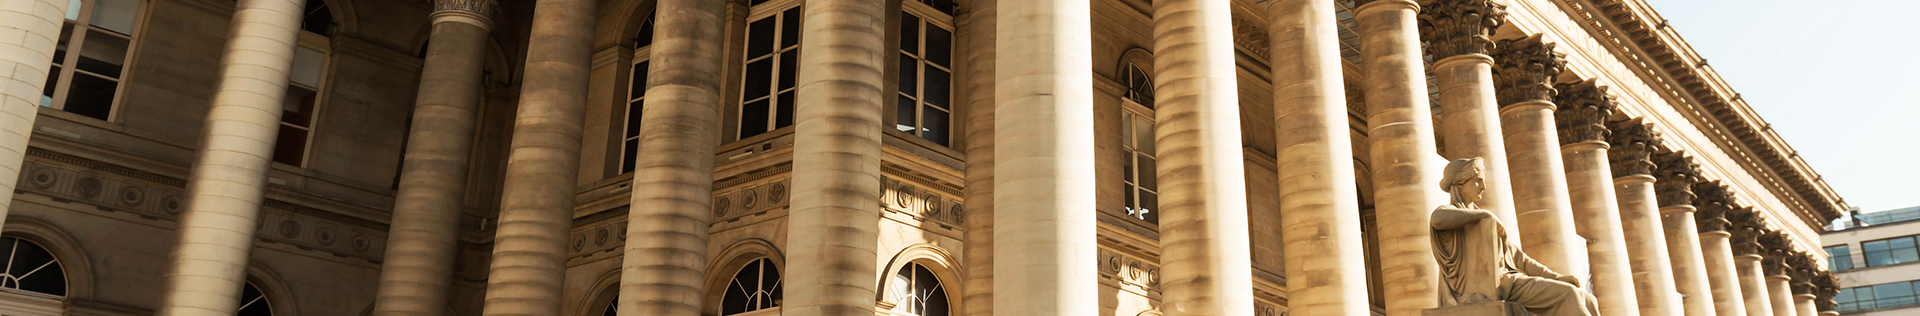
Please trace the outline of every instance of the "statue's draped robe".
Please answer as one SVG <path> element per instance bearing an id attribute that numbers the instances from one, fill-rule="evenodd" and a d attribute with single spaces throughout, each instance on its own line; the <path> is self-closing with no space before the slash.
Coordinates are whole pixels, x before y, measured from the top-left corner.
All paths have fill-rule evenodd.
<path id="1" fill-rule="evenodd" d="M 1441 269 L 1443 286 L 1440 290 L 1440 302 L 1442 306 L 1480 303 L 1495 300 L 1519 303 L 1536 315 L 1545 316 L 1577 315 L 1584 316 L 1598 315 L 1597 302 L 1590 293 L 1570 284 L 1556 280 L 1561 275 L 1534 261 L 1508 240 L 1501 223 L 1495 218 L 1486 218 L 1448 229 L 1435 228 L 1431 233 L 1435 258 Z M 1459 208 L 1444 204 L 1434 212 L 1462 212 Z"/>

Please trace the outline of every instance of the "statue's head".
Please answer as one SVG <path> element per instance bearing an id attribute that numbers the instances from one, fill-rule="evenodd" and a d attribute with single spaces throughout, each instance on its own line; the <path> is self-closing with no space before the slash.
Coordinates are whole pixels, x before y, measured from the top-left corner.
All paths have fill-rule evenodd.
<path id="1" fill-rule="evenodd" d="M 1482 158 L 1476 157 L 1471 157 L 1452 160 L 1443 170 L 1444 177 L 1440 184 L 1443 189 L 1451 194 L 1456 204 L 1462 204 L 1475 203 L 1482 199 L 1484 188 L 1484 162 Z"/>

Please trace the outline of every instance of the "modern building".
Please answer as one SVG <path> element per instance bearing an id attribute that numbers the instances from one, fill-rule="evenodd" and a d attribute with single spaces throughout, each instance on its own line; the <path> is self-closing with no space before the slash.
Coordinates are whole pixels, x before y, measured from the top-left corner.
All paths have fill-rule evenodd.
<path id="1" fill-rule="evenodd" d="M 1920 311 L 1920 297 L 1915 294 L 1914 288 L 1920 285 L 1920 263 L 1920 251 L 1916 247 L 1916 239 L 1920 239 L 1920 206 L 1866 213 L 1855 212 L 1830 224 L 1827 232 L 1821 234 L 1829 260 L 1827 264 L 1837 280 L 1836 311 L 1850 315 L 1909 315 Z"/>
<path id="2" fill-rule="evenodd" d="M 1427 215 L 1452 199 L 1440 190 L 1442 169 L 1451 159 L 1484 158 L 1484 208 L 1493 212 L 1531 257 L 1594 292 L 1605 315 L 1813 315 L 1834 312 L 1821 231 L 1848 206 L 1650 5 L 1638 0 L 528 0 L 0 0 L 0 243 L 11 248 L 0 281 L 0 315 L 613 315 L 622 307 L 628 315 L 1414 315 L 1442 304 Z"/>

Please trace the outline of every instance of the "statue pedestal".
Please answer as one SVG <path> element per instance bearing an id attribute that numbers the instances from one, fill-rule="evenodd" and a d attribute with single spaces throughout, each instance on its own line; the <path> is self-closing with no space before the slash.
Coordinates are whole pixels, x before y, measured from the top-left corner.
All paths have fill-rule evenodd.
<path id="1" fill-rule="evenodd" d="M 1492 301 L 1472 304 L 1449 306 L 1426 310 L 1422 311 L 1422 316 L 1532 316 L 1520 304 L 1506 301 Z"/>

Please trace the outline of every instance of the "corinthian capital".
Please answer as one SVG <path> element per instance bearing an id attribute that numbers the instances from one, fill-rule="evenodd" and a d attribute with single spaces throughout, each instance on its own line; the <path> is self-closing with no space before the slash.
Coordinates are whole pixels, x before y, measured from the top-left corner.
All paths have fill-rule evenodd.
<path id="1" fill-rule="evenodd" d="M 1803 252 L 1795 252 L 1792 256 L 1788 257 L 1787 264 L 1790 271 L 1788 271 L 1791 278 L 1790 288 L 1792 293 L 1796 296 L 1803 295 L 1815 295 L 1815 280 L 1819 272 L 1815 263 L 1814 257 L 1807 253 Z"/>
<path id="2" fill-rule="evenodd" d="M 1696 197 L 1691 186 L 1700 179 L 1700 172 L 1698 164 L 1694 162 L 1682 150 L 1674 152 L 1656 153 L 1653 157 L 1654 170 L 1656 195 L 1660 207 L 1692 206 Z"/>
<path id="3" fill-rule="evenodd" d="M 1837 281 L 1830 271 L 1817 271 L 1812 280 L 1813 288 L 1813 294 L 1816 296 L 1815 303 L 1817 310 L 1823 313 L 1835 311 L 1836 303 L 1833 299 L 1840 289 L 1837 284 Z"/>
<path id="4" fill-rule="evenodd" d="M 1544 42 L 1538 34 L 1527 38 L 1503 40 L 1493 52 L 1492 56 L 1495 62 L 1495 73 L 1496 93 L 1502 106 L 1533 100 L 1554 101 L 1557 92 L 1553 82 L 1565 68 L 1565 55 L 1555 51 L 1555 44 Z"/>
<path id="5" fill-rule="evenodd" d="M 1734 209 L 1726 213 L 1726 218 L 1730 225 L 1727 229 L 1731 235 L 1730 241 L 1734 255 L 1762 255 L 1762 245 L 1759 241 L 1759 237 L 1766 231 L 1765 222 L 1749 207 L 1743 207 Z"/>
<path id="6" fill-rule="evenodd" d="M 1727 231 L 1730 224 L 1727 218 L 1727 214 L 1738 207 L 1734 199 L 1726 186 L 1717 181 L 1710 182 L 1696 182 L 1691 189 L 1697 196 L 1694 205 L 1697 210 L 1695 214 L 1698 231 L 1703 232 Z"/>
<path id="7" fill-rule="evenodd" d="M 1652 175 L 1655 166 L 1652 160 L 1653 151 L 1660 141 L 1658 133 L 1653 131 L 1650 124 L 1644 123 L 1640 117 L 1628 120 L 1610 122 L 1610 133 L 1606 140 L 1611 146 L 1608 153 L 1613 176 L 1617 178 L 1638 175 Z M 1561 106 L 1568 104 L 1562 101 Z M 1563 135 L 1563 139 L 1568 138 Z"/>
<path id="8" fill-rule="evenodd" d="M 1576 83 L 1555 85 L 1559 96 L 1554 100 L 1556 105 L 1555 118 L 1558 128 L 1561 145 L 1567 145 L 1586 142 L 1608 142 L 1611 132 L 1607 124 L 1607 120 L 1617 107 L 1617 99 L 1608 93 L 1607 88 L 1592 80 Z"/>
<path id="9" fill-rule="evenodd" d="M 1437 60 L 1460 55 L 1477 54 L 1487 54 L 1494 44 L 1491 39 L 1493 31 L 1505 22 L 1505 5 L 1489 0 L 1440 0 L 1426 5 L 1419 14 L 1421 40 L 1426 44 L 1428 54 Z"/>
<path id="10" fill-rule="evenodd" d="M 1791 243 L 1784 234 L 1772 231 L 1764 231 L 1758 237 L 1758 241 L 1761 246 L 1761 253 L 1764 257 L 1761 267 L 1764 275 L 1769 276 L 1777 276 L 1786 275 L 1791 269 L 1788 264 L 1788 257 L 1793 254 Z"/>
<path id="11" fill-rule="evenodd" d="M 476 15 L 480 17 L 490 17 L 495 7 L 496 0 L 434 0 L 434 12 L 448 11 L 452 11 L 468 13 Z"/>

